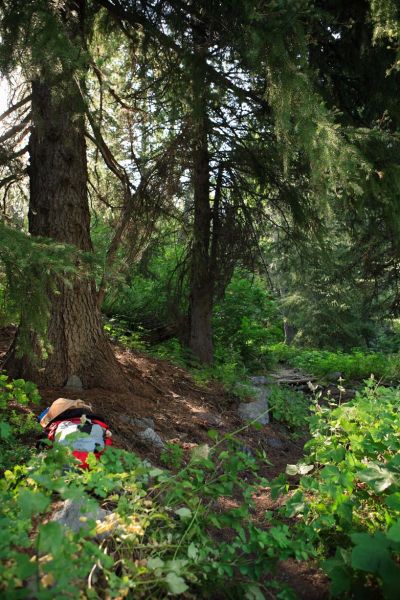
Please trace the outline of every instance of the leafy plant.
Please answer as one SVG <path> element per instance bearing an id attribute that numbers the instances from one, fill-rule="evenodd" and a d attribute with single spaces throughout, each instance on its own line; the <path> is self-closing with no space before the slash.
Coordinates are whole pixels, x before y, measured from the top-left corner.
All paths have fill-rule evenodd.
<path id="1" fill-rule="evenodd" d="M 308 422 L 308 418 L 310 414 L 310 401 L 303 393 L 292 390 L 290 388 L 274 385 L 272 388 L 268 401 L 272 414 L 274 420 L 282 422 L 286 424 L 297 433 L 300 430 L 304 432 Z"/>
<path id="2" fill-rule="evenodd" d="M 265 483 L 257 474 L 256 460 L 241 451 L 239 442 L 229 436 L 218 440 L 212 448 L 205 444 L 194 449 L 185 466 L 174 473 L 153 467 L 133 454 L 110 448 L 99 463 L 89 458 L 91 471 L 82 471 L 64 467 L 73 460 L 67 448 L 56 446 L 44 455 L 34 457 L 27 465 L 8 470 L 0 484 L 0 498 L 3 510 L 0 550 L 0 589 L 4 597 L 34 597 L 41 599 L 71 596 L 98 597 L 100 591 L 112 597 L 159 598 L 179 595 L 187 591 L 196 597 L 213 598 L 219 593 L 228 598 L 263 598 L 269 584 L 264 575 L 273 572 L 277 561 L 293 554 L 300 559 L 308 557 L 312 550 L 306 540 L 294 539 L 288 525 L 272 521 L 270 512 L 265 517 L 265 525 L 252 522 L 255 485 Z M 52 509 L 52 498 L 79 500 L 84 514 L 101 505 L 113 512 L 101 523 L 82 516 L 83 527 L 77 534 L 51 521 L 42 523 Z M 104 539 L 99 547 L 96 535 Z M 290 598 L 287 592 L 282 591 L 282 597 Z M 249 484 L 249 474 L 254 483 Z"/>
<path id="3" fill-rule="evenodd" d="M 33 414 L 26 408 L 29 403 L 35 403 L 39 402 L 40 398 L 37 388 L 33 383 L 22 379 L 11 380 L 4 374 L 0 374 L 0 471 L 2 472 L 16 464 L 28 460 L 32 451 L 32 442 L 40 428 L 36 422 Z M 20 442 L 26 440 L 26 444 Z"/>
<path id="4" fill-rule="evenodd" d="M 398 389 L 378 387 L 372 378 L 367 383 L 365 390 L 352 401 L 332 409 L 317 402 L 310 423 L 312 438 L 305 446 L 307 453 L 303 463 L 288 466 L 287 475 L 301 478 L 286 502 L 284 512 L 287 517 L 297 517 L 297 535 L 307 537 L 320 552 L 324 567 L 332 581 L 332 595 L 344 598 L 356 593 L 364 597 L 376 597 L 378 587 L 386 599 L 398 598 L 400 542 L 400 440 L 399 436 L 400 394 Z M 273 486 L 276 494 L 289 489 L 289 484 L 281 477 Z"/>
<path id="5" fill-rule="evenodd" d="M 280 343 L 269 347 L 269 350 L 275 360 L 285 362 L 310 374 L 321 377 L 325 377 L 332 373 L 340 372 L 345 379 L 364 379 L 373 374 L 377 377 L 392 380 L 398 380 L 400 376 L 400 360 L 397 354 L 390 355 L 378 352 L 367 353 L 360 350 L 353 350 L 352 353 L 334 352 L 323 350 L 302 349 Z"/>

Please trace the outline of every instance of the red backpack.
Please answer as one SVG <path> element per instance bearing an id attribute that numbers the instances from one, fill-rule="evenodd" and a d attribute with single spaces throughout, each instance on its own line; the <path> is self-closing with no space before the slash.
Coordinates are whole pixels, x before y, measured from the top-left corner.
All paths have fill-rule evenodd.
<path id="1" fill-rule="evenodd" d="M 71 448 L 73 456 L 79 461 L 79 468 L 88 469 L 87 457 L 91 451 L 99 461 L 107 446 L 112 446 L 111 433 L 108 428 L 107 424 L 95 416 L 90 415 L 75 416 L 71 417 L 60 415 L 48 425 L 45 431 L 48 439 L 54 443 L 60 443 Z M 71 440 L 67 440 L 70 435 L 74 436 Z"/>

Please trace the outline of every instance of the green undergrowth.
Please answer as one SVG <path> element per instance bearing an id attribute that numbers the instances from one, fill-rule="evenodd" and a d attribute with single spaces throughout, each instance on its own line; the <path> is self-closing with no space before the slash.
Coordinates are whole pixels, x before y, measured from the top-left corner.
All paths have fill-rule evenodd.
<path id="1" fill-rule="evenodd" d="M 311 401 L 276 385 L 270 398 L 272 414 L 295 432 L 308 424 L 311 432 L 301 463 L 287 466 L 286 472 L 269 482 L 259 474 L 269 456 L 259 453 L 250 456 L 243 449 L 243 442 L 234 434 L 222 436 L 215 430 L 209 432 L 210 443 L 194 447 L 189 454 L 171 443 L 160 457 L 165 467 L 160 469 L 131 453 L 110 447 L 99 462 L 89 455 L 90 471 L 77 469 L 67 447 L 56 446 L 33 456 L 24 464 L 15 465 L 15 459 L 9 455 L 10 464 L 0 482 L 0 593 L 2 598 L 119 598 L 162 598 L 173 596 L 259 600 L 273 596 L 281 600 L 296 598 L 293 592 L 275 579 L 281 559 L 317 560 L 330 578 L 334 598 L 397 599 L 400 570 L 400 389 L 379 386 L 372 378 L 351 402 L 338 405 L 318 395 Z M 2 432 L 12 429 L 11 412 L 4 407 L 37 399 L 36 387 L 21 380 L 12 382 L 2 376 L 3 396 Z M 79 501 L 82 505 L 82 529 L 75 533 L 48 519 L 60 500 Z M 259 488 L 270 487 L 273 500 L 283 494 L 282 508 L 256 515 L 256 499 Z M 111 511 L 103 522 L 93 520 L 86 514 L 101 507 Z M 14 429 L 13 447 L 23 446 Z"/>
<path id="2" fill-rule="evenodd" d="M 227 390 L 233 391 L 236 385 L 245 381 L 250 373 L 243 361 L 239 352 L 232 349 L 228 350 L 219 346 L 215 347 L 214 358 L 214 364 L 210 366 L 205 366 L 196 361 L 190 351 L 181 345 L 177 338 L 172 338 L 162 343 L 151 346 L 146 341 L 142 330 L 131 331 L 127 329 L 128 324 L 118 319 L 111 319 L 105 323 L 104 328 L 111 337 L 122 344 L 128 349 L 145 353 L 152 357 L 159 358 L 170 362 L 189 371 L 196 383 L 200 385 L 205 385 L 212 380 L 216 380 L 223 384 Z"/>
<path id="3" fill-rule="evenodd" d="M 103 308 L 108 316 L 105 328 L 110 335 L 130 349 L 145 352 L 152 356 L 164 359 L 190 370 L 196 381 L 201 384 L 213 379 L 220 381 L 226 388 L 233 389 L 236 383 L 243 381 L 248 374 L 265 371 L 273 366 L 274 359 L 269 352 L 269 346 L 283 340 L 283 326 L 278 303 L 274 300 L 262 278 L 243 270 L 237 270 L 227 287 L 224 296 L 214 305 L 213 320 L 214 362 L 212 367 L 206 367 L 198 362 L 186 347 L 181 345 L 177 338 L 172 338 L 160 343 L 151 345 L 148 341 L 150 331 L 140 323 L 140 316 L 147 313 L 149 307 L 153 306 L 155 315 L 162 319 L 161 323 L 169 323 L 166 293 L 157 295 L 147 302 L 147 285 L 145 276 L 137 277 L 127 291 L 130 302 L 123 296 L 110 305 L 106 302 Z M 157 311 L 154 304 L 158 306 Z"/>
<path id="4" fill-rule="evenodd" d="M 355 350 L 349 354 L 340 351 L 334 352 L 323 350 L 302 349 L 294 346 L 289 346 L 282 343 L 278 343 L 269 347 L 269 351 L 276 362 L 284 362 L 317 377 L 328 377 L 332 374 L 340 373 L 347 380 L 364 380 L 372 374 L 387 381 L 400 381 L 400 354 L 385 354 L 381 352 L 364 352 L 360 350 Z"/>
<path id="5" fill-rule="evenodd" d="M 273 420 L 283 423 L 288 426 L 295 436 L 303 434 L 307 431 L 308 420 L 310 415 L 310 400 L 306 395 L 301 392 L 295 391 L 287 387 L 276 385 L 271 386 L 271 393 L 268 399 L 268 403 L 270 408 Z"/>
<path id="6" fill-rule="evenodd" d="M 239 442 L 229 436 L 218 441 L 213 433 L 214 446 L 201 445 L 192 452 L 189 462 L 175 471 L 156 468 L 131 453 L 111 448 L 104 455 L 101 462 L 89 458 L 91 470 L 85 471 L 64 468 L 73 461 L 66 448 L 57 446 L 26 464 L 7 471 L 0 485 L 0 499 L 2 507 L 0 553 L 0 589 L 2 598 L 64 599 L 73 597 L 98 598 L 162 598 L 189 593 L 186 597 L 259 600 L 270 596 L 273 589 L 281 600 L 295 597 L 291 591 L 273 579 L 278 560 L 293 556 L 300 560 L 314 554 L 306 539 L 294 539 L 288 525 L 275 520 L 268 512 L 260 524 L 253 521 L 254 491 L 267 483 L 257 475 L 257 461 L 240 450 Z M 61 499 L 80 500 L 85 512 L 101 506 L 113 512 L 103 523 L 82 519 L 86 528 L 74 533 L 47 519 L 52 509 L 52 501 Z"/>
<path id="7" fill-rule="evenodd" d="M 309 540 L 318 553 L 323 567 L 331 580 L 331 592 L 334 597 L 371 599 L 381 597 L 393 600 L 398 597 L 400 572 L 400 389 L 380 387 L 370 378 L 365 389 L 353 401 L 337 406 L 322 405 L 317 401 L 310 422 L 311 439 L 305 446 L 306 454 L 301 464 L 288 465 L 286 472 L 271 484 L 274 496 L 291 491 L 282 512 L 286 518 L 296 519 L 296 536 Z"/>
<path id="8" fill-rule="evenodd" d="M 31 455 L 33 446 L 32 441 L 40 428 L 31 412 L 26 408 L 28 404 L 38 402 L 40 398 L 36 386 L 31 382 L 21 379 L 15 380 L 11 380 L 4 374 L 0 374 L 0 474 L 12 466 L 28 460 Z M 20 443 L 25 440 L 27 443 Z"/>

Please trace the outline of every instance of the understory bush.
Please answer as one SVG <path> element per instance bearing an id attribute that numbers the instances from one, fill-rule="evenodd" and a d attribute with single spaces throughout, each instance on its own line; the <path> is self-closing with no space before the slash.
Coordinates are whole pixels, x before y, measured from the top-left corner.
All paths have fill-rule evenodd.
<path id="1" fill-rule="evenodd" d="M 299 538 L 295 540 L 287 524 L 273 521 L 269 512 L 259 524 L 253 520 L 254 494 L 258 486 L 267 483 L 257 475 L 256 460 L 240 450 L 239 442 L 229 436 L 216 442 L 216 432 L 210 433 L 215 442 L 211 449 L 206 443 L 193 449 L 189 462 L 177 472 L 155 468 L 132 453 L 109 448 L 100 462 L 89 456 L 91 470 L 85 471 L 64 468 L 73 460 L 65 447 L 57 446 L 23 466 L 8 470 L 0 484 L 0 501 L 2 506 L 0 552 L 0 591 L 3 598 L 36 598 L 40 599 L 81 597 L 98 598 L 99 594 L 112 598 L 163 598 L 189 592 L 191 597 L 212 598 L 217 597 L 258 600 L 269 594 L 268 588 L 278 587 L 278 598 L 289 599 L 294 597 L 291 591 L 274 581 L 273 574 L 278 561 L 290 556 L 305 560 L 313 552 L 307 541 Z M 75 533 L 48 519 L 53 509 L 52 501 L 67 499 L 81 502 L 84 514 L 101 506 L 113 512 L 101 522 L 82 515 L 82 529 Z"/>
<path id="2" fill-rule="evenodd" d="M 400 389 L 378 387 L 371 378 L 364 391 L 352 401 L 333 408 L 316 403 L 310 422 L 311 440 L 305 445 L 306 455 L 302 463 L 288 466 L 286 472 L 271 484 L 274 495 L 291 490 L 283 511 L 286 518 L 297 518 L 296 535 L 308 539 L 319 552 L 322 565 L 331 579 L 331 591 L 334 597 L 371 599 L 382 596 L 391 600 L 398 598 L 400 573 Z M 301 481 L 294 485 L 290 482 L 299 477 Z"/>
<path id="3" fill-rule="evenodd" d="M 251 371 L 263 370 L 271 365 L 271 358 L 269 354 L 269 345 L 283 341 L 283 320 L 277 303 L 270 294 L 264 281 L 260 277 L 252 276 L 242 271 L 237 271 L 234 275 L 225 292 L 224 298 L 214 306 L 213 327 L 216 348 L 218 349 L 220 362 L 229 362 L 224 360 L 223 353 L 230 357 L 232 352 L 237 353 L 244 366 Z"/>
<path id="4" fill-rule="evenodd" d="M 30 403 L 37 403 L 40 398 L 37 388 L 34 383 L 21 379 L 15 380 L 11 380 L 4 374 L 0 374 L 0 473 L 16 464 L 26 461 L 30 457 L 36 433 L 40 430 L 40 426 L 36 422 L 31 412 L 25 408 Z M 20 443 L 24 438 L 28 443 L 26 444 Z"/>
<path id="5" fill-rule="evenodd" d="M 271 388 L 271 393 L 268 399 L 268 403 L 270 408 L 273 420 L 281 422 L 285 424 L 296 433 L 304 433 L 306 430 L 310 413 L 310 400 L 304 393 L 293 390 L 289 388 L 274 384 Z"/>
<path id="6" fill-rule="evenodd" d="M 356 349 L 352 353 L 334 352 L 323 350 L 302 349 L 294 346 L 288 346 L 283 343 L 279 343 L 269 347 L 269 351 L 277 362 L 285 362 L 292 366 L 303 370 L 312 375 L 324 377 L 334 373 L 341 373 L 344 378 L 363 380 L 373 374 L 377 377 L 387 380 L 400 380 L 400 357 L 396 354 L 389 355 L 379 352 L 368 353 Z"/>

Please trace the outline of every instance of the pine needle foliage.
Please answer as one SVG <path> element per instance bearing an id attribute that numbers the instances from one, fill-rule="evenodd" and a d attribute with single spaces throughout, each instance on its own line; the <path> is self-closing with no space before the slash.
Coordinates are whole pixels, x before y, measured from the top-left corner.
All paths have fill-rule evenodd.
<path id="1" fill-rule="evenodd" d="M 16 68 L 20 68 L 24 74 L 35 76 L 45 73 L 47 77 L 51 76 L 56 77 L 67 71 L 74 71 L 87 65 L 87 56 L 79 45 L 74 45 L 66 33 L 66 29 L 63 22 L 67 17 L 66 12 L 67 8 L 61 2 L 48 0 L 15 0 L 9 1 L 2 2 L 0 14 L 2 33 L 2 47 L 0 55 L 0 71 L 7 73 Z M 76 19 L 78 29 L 78 17 L 73 11 L 69 18 Z"/>
<path id="2" fill-rule="evenodd" d="M 84 266 L 88 259 L 77 248 L 63 244 L 57 244 L 50 240 L 38 237 L 33 238 L 22 232 L 0 223 L 0 274 L 2 291 L 0 309 L 0 325 L 5 325 L 11 322 L 19 323 L 18 350 L 19 354 L 30 351 L 31 345 L 31 336 L 34 331 L 42 352 L 47 352 L 49 347 L 46 341 L 46 334 L 51 298 L 51 294 L 57 294 L 58 283 L 69 284 L 69 278 L 79 270 L 84 271 Z"/>
<path id="3" fill-rule="evenodd" d="M 400 8 L 398 2 L 395 0 L 371 0 L 371 13 L 374 26 L 374 33 L 373 37 L 374 43 L 382 39 L 399 40 L 400 36 Z"/>
<path id="4" fill-rule="evenodd" d="M 314 75 L 308 64 L 307 38 L 302 26 L 299 24 L 294 27 L 290 45 L 283 36 L 277 37 L 267 50 L 267 76 L 269 84 L 267 94 L 275 119 L 275 131 L 282 153 L 284 165 L 287 173 L 299 160 L 309 165 L 310 180 L 315 194 L 325 198 L 329 191 L 339 198 L 348 193 L 361 197 L 364 190 L 359 180 L 365 180 L 372 170 L 372 165 L 362 154 L 335 118 L 335 113 L 327 108 L 322 98 L 317 92 L 314 83 Z"/>

